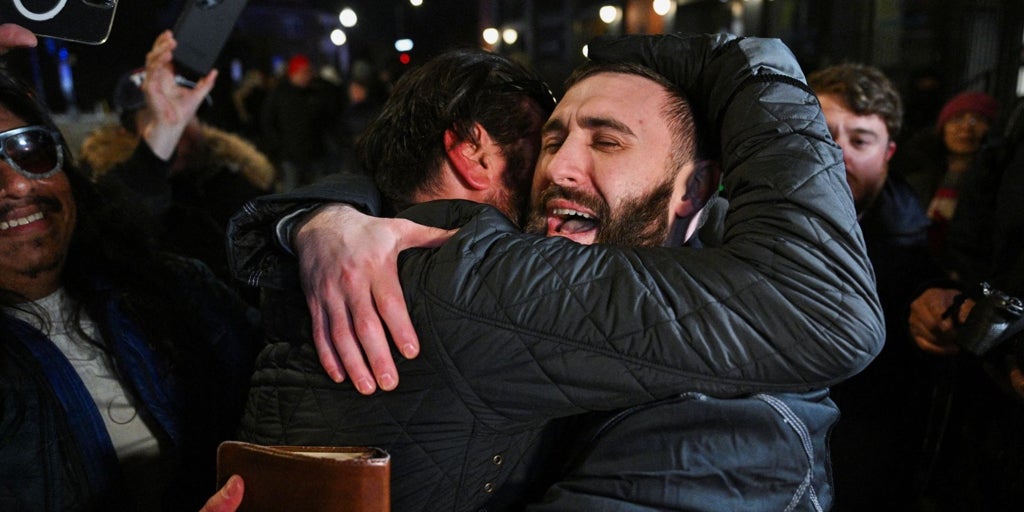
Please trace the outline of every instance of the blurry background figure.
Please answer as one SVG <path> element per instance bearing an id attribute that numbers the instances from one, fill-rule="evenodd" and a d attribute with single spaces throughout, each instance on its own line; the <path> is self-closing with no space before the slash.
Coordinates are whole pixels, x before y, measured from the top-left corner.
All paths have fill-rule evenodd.
<path id="1" fill-rule="evenodd" d="M 875 510 L 884 502 L 890 510 L 907 510 L 920 492 L 915 486 L 921 444 L 926 422 L 924 366 L 923 357 L 911 345 L 905 319 L 907 308 L 921 284 L 942 274 L 931 262 L 927 244 L 929 221 L 910 186 L 899 176 L 889 172 L 889 162 L 897 150 L 896 140 L 902 131 L 903 112 L 901 98 L 894 84 L 878 68 L 859 64 L 841 64 L 809 74 L 808 82 L 819 98 L 829 130 L 842 149 L 847 176 L 870 259 L 875 272 L 876 285 L 886 324 L 886 341 L 881 353 L 862 373 L 832 387 L 832 395 L 842 415 L 834 430 L 831 441 L 837 510 Z"/>
<path id="2" fill-rule="evenodd" d="M 262 146 L 259 121 L 263 104 L 266 100 L 269 88 L 267 75 L 261 70 L 257 69 L 249 69 L 244 75 L 239 85 L 232 94 L 232 100 L 239 123 L 239 135 L 254 143 L 258 147 Z"/>
<path id="3" fill-rule="evenodd" d="M 271 157 L 280 173 L 278 191 L 287 191 L 312 182 L 334 170 L 329 161 L 326 126 L 331 118 L 333 101 L 330 92 L 314 81 L 315 75 L 310 58 L 298 53 L 287 62 L 286 74 L 269 93 L 261 112 L 261 135 L 262 147 Z"/>
<path id="4" fill-rule="evenodd" d="M 159 240 L 164 247 L 203 261 L 225 282 L 236 283 L 228 274 L 224 244 L 227 222 L 249 199 L 270 192 L 276 175 L 272 164 L 253 144 L 236 135 L 206 124 L 193 115 L 187 123 L 170 160 L 164 161 L 155 155 L 140 133 L 152 117 L 141 88 L 145 72 L 138 70 L 123 75 L 112 98 L 122 124 L 101 127 L 87 137 L 80 151 L 80 159 L 94 179 L 119 185 L 129 194 L 146 206 L 157 231 Z M 255 292 L 239 289 L 247 299 Z"/>
<path id="5" fill-rule="evenodd" d="M 337 138 L 340 151 L 339 158 L 341 172 L 364 172 L 360 167 L 355 150 L 356 141 L 368 125 L 378 114 L 386 98 L 386 93 L 374 74 L 367 66 L 360 66 L 356 64 L 352 79 L 347 83 L 347 103 L 337 122 Z"/>
<path id="6" fill-rule="evenodd" d="M 1001 332 L 997 324 L 1015 315 L 1003 313 L 989 317 L 1000 322 L 976 322 L 987 311 L 995 314 L 1001 309 L 977 306 L 999 304 L 985 299 L 978 282 L 987 282 L 991 288 L 1017 298 L 1024 298 L 1024 177 L 1024 100 L 1019 100 L 1004 130 L 980 151 L 974 166 L 968 171 L 961 186 L 959 203 L 948 233 L 946 252 L 950 272 L 957 280 L 932 283 L 911 305 L 909 322 L 914 341 L 922 351 L 936 355 L 937 372 L 933 380 L 935 389 L 929 435 L 925 438 L 927 451 L 925 499 L 922 508 L 931 512 L 973 510 L 1019 510 L 1024 502 L 1024 427 L 1024 334 L 1004 332 L 1004 341 L 980 355 L 963 350 L 960 346 Z M 969 336 L 971 332 L 987 336 Z"/>
<path id="7" fill-rule="evenodd" d="M 894 161 L 894 168 L 904 175 L 917 194 L 932 223 L 929 235 L 929 244 L 934 254 L 939 254 L 943 249 L 950 221 L 955 213 L 962 178 L 982 146 L 990 130 L 999 117 L 998 102 L 986 93 L 978 91 L 966 91 L 955 96 L 942 107 L 935 127 L 923 130 L 911 138 Z"/>

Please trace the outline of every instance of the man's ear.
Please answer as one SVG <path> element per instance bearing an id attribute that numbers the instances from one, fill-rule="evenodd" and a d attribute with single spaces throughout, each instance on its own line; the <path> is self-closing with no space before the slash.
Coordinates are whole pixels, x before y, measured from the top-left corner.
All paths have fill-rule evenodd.
<path id="1" fill-rule="evenodd" d="M 666 242 L 667 246 L 681 246 L 693 236 L 700 224 L 700 211 L 717 192 L 720 181 L 720 165 L 717 161 L 707 160 L 699 160 L 692 163 L 692 171 L 687 175 L 685 168 L 677 178 L 670 206 L 671 215 L 669 236 Z"/>
<path id="2" fill-rule="evenodd" d="M 495 163 L 492 158 L 489 150 L 491 146 L 495 146 L 488 133 L 480 124 L 476 123 L 473 127 L 476 143 L 472 140 L 460 140 L 452 130 L 446 130 L 444 136 L 444 142 L 449 162 L 456 177 L 467 187 L 474 190 L 485 190 L 492 186 L 492 168 Z"/>
<path id="3" fill-rule="evenodd" d="M 675 196 L 672 201 L 673 214 L 679 219 L 685 220 L 691 217 L 701 209 L 717 190 L 720 182 L 720 163 L 713 160 L 698 160 L 693 163 L 693 170 L 685 180 L 685 189 L 677 183 Z"/>
<path id="4" fill-rule="evenodd" d="M 890 140 L 887 146 L 884 158 L 884 162 L 888 163 L 893 156 L 896 150 L 897 146 L 896 142 Z"/>

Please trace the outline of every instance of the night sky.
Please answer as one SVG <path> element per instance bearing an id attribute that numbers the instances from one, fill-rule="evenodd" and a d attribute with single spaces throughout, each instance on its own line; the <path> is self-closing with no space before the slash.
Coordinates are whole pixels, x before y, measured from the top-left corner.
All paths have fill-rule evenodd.
<path id="1" fill-rule="evenodd" d="M 452 0 L 424 0 L 423 5 L 414 9 L 407 0 L 318 0 L 314 2 L 293 0 L 250 0 L 218 62 L 221 72 L 218 87 L 231 87 L 227 63 L 234 58 L 240 61 L 244 68 L 256 67 L 270 71 L 274 64 L 298 52 L 308 54 L 316 64 L 335 64 L 363 60 L 377 67 L 387 66 L 402 71 L 393 44 L 397 37 L 411 37 L 416 45 L 410 55 L 415 63 L 452 46 L 476 44 L 479 32 L 475 2 Z M 97 104 L 108 100 L 119 76 L 130 69 L 141 66 L 152 42 L 161 30 L 172 27 L 182 8 L 184 0 L 120 0 L 111 34 L 106 43 L 96 46 L 43 39 L 36 50 L 16 50 L 5 57 L 8 67 L 41 87 L 53 110 L 60 112 L 69 108 L 59 87 L 58 62 L 65 57 L 70 64 L 75 84 L 74 100 L 80 110 L 92 110 Z M 341 28 L 336 15 L 344 7 L 351 7 L 359 15 L 359 24 L 347 30 L 348 40 L 345 59 L 328 41 L 329 28 Z"/>

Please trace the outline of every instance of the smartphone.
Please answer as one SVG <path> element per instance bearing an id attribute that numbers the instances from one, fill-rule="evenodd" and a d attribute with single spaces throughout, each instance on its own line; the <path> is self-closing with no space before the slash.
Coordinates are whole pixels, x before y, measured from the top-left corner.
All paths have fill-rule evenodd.
<path id="1" fill-rule="evenodd" d="M 34 32 L 37 36 L 56 38 L 81 43 L 97 45 L 106 41 L 110 33 L 118 0 L 0 0 L 0 23 L 14 23 Z"/>
<path id="2" fill-rule="evenodd" d="M 173 29 L 173 35 L 177 42 L 177 46 L 174 52 L 175 71 L 189 79 L 195 80 L 207 74 L 212 68 L 248 0 L 186 0 L 186 4 Z"/>

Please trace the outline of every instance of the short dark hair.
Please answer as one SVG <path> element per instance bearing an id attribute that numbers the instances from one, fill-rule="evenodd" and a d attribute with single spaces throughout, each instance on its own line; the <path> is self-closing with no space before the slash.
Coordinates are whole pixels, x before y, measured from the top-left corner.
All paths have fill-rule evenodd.
<path id="1" fill-rule="evenodd" d="M 358 143 L 359 156 L 364 168 L 373 175 L 378 188 L 397 210 L 412 205 L 412 197 L 416 192 L 428 191 L 439 183 L 443 163 L 446 157 L 444 132 L 451 129 L 459 140 L 476 142 L 473 130 L 474 123 L 480 123 L 507 155 L 512 145 L 526 134 L 530 127 L 530 116 L 523 115 L 524 105 L 531 100 L 538 104 L 545 119 L 554 108 L 554 99 L 544 82 L 531 70 L 505 57 L 481 50 L 459 49 L 443 53 L 404 75 L 396 84 L 381 112 L 362 134 Z"/>
<path id="2" fill-rule="evenodd" d="M 675 148 L 672 156 L 674 169 L 678 169 L 687 163 L 696 159 L 716 158 L 716 151 L 706 138 L 696 115 L 685 93 L 665 77 L 654 70 L 639 64 L 623 62 L 609 63 L 597 63 L 591 61 L 579 67 L 566 79 L 565 87 L 567 91 L 573 86 L 587 78 L 602 73 L 615 73 L 639 76 L 657 83 L 668 93 L 669 99 L 663 108 L 661 113 L 667 121 Z"/>
<path id="3" fill-rule="evenodd" d="M 808 77 L 808 85 L 818 94 L 834 94 L 839 96 L 848 107 L 857 115 L 877 115 L 882 118 L 889 133 L 890 140 L 895 140 L 899 135 L 902 128 L 903 108 L 900 94 L 894 85 L 880 69 L 867 65 L 855 63 L 844 63 L 825 68 L 812 73 Z"/>

